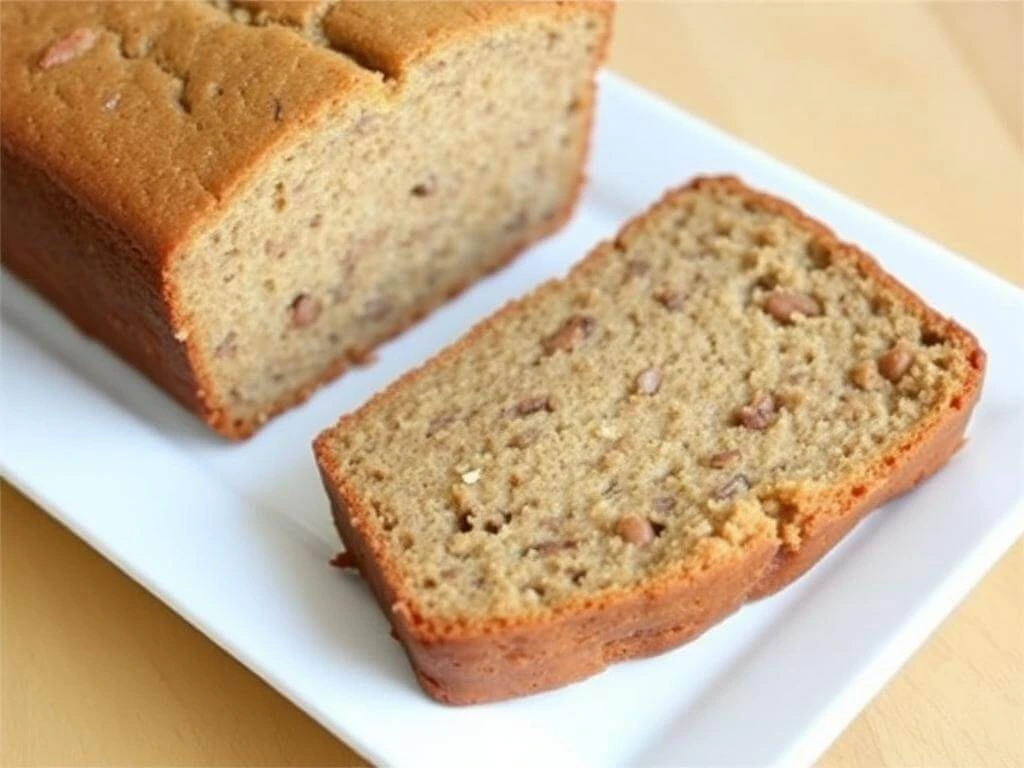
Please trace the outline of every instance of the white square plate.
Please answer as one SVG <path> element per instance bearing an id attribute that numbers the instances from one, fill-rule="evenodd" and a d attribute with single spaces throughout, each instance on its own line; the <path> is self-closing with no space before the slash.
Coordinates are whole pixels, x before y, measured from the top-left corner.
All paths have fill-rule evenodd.
<path id="1" fill-rule="evenodd" d="M 377 763 L 427 765 L 767 764 L 811 762 L 1024 529 L 1024 344 L 1024 293 L 936 246 L 609 74 L 603 74 L 590 179 L 575 217 L 564 230 L 382 349 L 377 364 L 347 375 L 240 446 L 222 442 L 105 350 L 82 339 L 62 318 L 9 277 L 3 281 L 2 471 L 30 497 L 362 754 Z M 967 445 L 938 476 L 870 518 L 803 580 L 777 596 L 747 607 L 697 641 L 660 657 L 621 664 L 581 684 L 520 700 L 468 708 L 445 708 L 420 693 L 398 644 L 389 640 L 386 622 L 362 582 L 326 565 L 338 546 L 308 444 L 316 432 L 452 340 L 493 309 L 551 275 L 562 274 L 596 242 L 673 186 L 697 173 L 736 172 L 750 183 L 792 200 L 871 252 L 929 301 L 976 332 L 990 356 L 989 376 Z"/>

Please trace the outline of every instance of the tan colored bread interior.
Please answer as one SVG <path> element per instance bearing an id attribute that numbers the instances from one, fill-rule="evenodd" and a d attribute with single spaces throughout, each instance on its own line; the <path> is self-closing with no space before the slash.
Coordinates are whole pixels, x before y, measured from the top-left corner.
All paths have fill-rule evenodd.
<path id="1" fill-rule="evenodd" d="M 539 15 L 448 48 L 418 63 L 399 80 L 386 82 L 394 97 L 378 107 L 355 110 L 344 104 L 265 170 L 214 229 L 205 234 L 175 265 L 174 282 L 214 388 L 213 401 L 225 404 L 237 424 L 262 421 L 274 405 L 313 385 L 328 369 L 346 359 L 358 361 L 366 351 L 506 259 L 518 246 L 550 228 L 569 203 L 578 179 L 577 167 L 585 147 L 591 70 L 602 32 L 592 16 L 558 20 Z"/>
<path id="2" fill-rule="evenodd" d="M 861 275 L 851 257 L 825 247 L 800 226 L 717 189 L 688 192 L 585 262 L 567 281 L 548 285 L 475 336 L 470 344 L 375 403 L 371 410 L 341 425 L 332 442 L 341 471 L 371 513 L 368 523 L 399 567 L 403 591 L 425 618 L 511 616 L 545 611 L 568 599 L 630 584 L 683 562 L 701 540 L 728 543 L 731 526 L 773 522 L 773 497 L 781 487 L 823 488 L 864 468 L 924 417 L 950 405 L 970 371 L 964 349 L 928 327 L 878 280 Z"/>

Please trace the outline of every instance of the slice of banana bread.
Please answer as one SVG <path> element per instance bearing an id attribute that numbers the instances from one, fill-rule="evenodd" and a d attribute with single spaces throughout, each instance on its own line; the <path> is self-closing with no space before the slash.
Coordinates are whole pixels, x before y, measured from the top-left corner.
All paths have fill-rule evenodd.
<path id="1" fill-rule="evenodd" d="M 2 7 L 2 247 L 4 264 L 43 294 L 88 333 L 102 340 L 226 436 L 242 437 L 386 339 L 565 220 L 578 192 L 593 107 L 593 74 L 605 48 L 611 18 L 608 3 L 300 2 L 221 0 L 214 2 L 3 2 Z"/>
<path id="2" fill-rule="evenodd" d="M 588 256 L 565 280 L 551 282 L 497 313 L 452 346 L 319 436 L 314 446 L 340 533 L 351 558 L 370 582 L 429 695 L 454 704 L 484 701 L 550 688 L 594 673 L 612 661 L 658 652 L 690 639 L 746 601 L 781 588 L 813 564 L 868 511 L 932 474 L 956 451 L 982 383 L 985 356 L 970 333 L 936 313 L 864 254 L 784 202 L 750 190 L 733 178 L 711 178 L 678 189 Z"/>

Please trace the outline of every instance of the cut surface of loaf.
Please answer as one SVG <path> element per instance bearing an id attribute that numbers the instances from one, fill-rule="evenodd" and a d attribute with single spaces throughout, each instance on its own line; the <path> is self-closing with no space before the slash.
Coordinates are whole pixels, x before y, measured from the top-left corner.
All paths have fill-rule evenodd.
<path id="1" fill-rule="evenodd" d="M 352 560 L 370 582 L 429 695 L 453 703 L 485 701 L 550 688 L 593 673 L 613 661 L 664 650 L 694 636 L 747 600 L 781 588 L 811 565 L 868 511 L 936 470 L 956 449 L 980 389 L 985 356 L 968 332 L 937 314 L 860 252 L 790 206 L 729 178 L 711 178 L 678 189 L 589 255 L 565 280 L 550 282 L 481 323 L 464 338 L 319 436 L 315 449 L 341 535 Z"/>
<path id="2" fill-rule="evenodd" d="M 211 3 L 3 3 L 3 258 L 5 265 L 45 295 L 90 335 L 97 336 L 226 436 L 243 436 L 449 297 L 565 221 L 578 192 L 593 108 L 593 77 L 607 41 L 610 7 L 602 3 L 249 2 L 224 0 Z"/>

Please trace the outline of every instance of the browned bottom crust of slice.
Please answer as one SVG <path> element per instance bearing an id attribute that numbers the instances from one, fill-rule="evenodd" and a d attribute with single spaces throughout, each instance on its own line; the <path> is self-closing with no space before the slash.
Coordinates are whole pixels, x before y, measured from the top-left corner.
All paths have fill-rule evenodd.
<path id="1" fill-rule="evenodd" d="M 392 607 L 388 612 L 396 635 L 411 658 L 417 677 L 425 691 L 439 701 L 454 704 L 468 704 L 518 696 L 553 688 L 593 675 L 615 661 L 656 654 L 692 639 L 740 607 L 759 577 L 770 565 L 777 549 L 770 531 L 747 542 L 741 556 L 703 571 L 702 578 L 678 581 L 663 589 L 652 589 L 606 605 L 597 603 L 584 611 L 565 614 L 548 623 L 512 627 L 498 633 L 425 642 L 419 639 L 415 620 L 404 607 L 373 555 L 373 545 L 352 525 L 344 498 L 325 476 L 325 485 L 332 502 L 335 523 L 347 550 L 382 605 Z"/>
<path id="2" fill-rule="evenodd" d="M 401 595 L 381 543 L 370 535 L 359 494 L 349 485 L 322 435 L 314 446 L 337 529 L 352 561 L 373 589 L 411 661 L 421 686 L 432 698 L 456 705 L 498 700 L 554 688 L 594 674 L 612 662 L 654 654 L 693 639 L 746 602 L 776 592 L 809 569 L 874 508 L 913 487 L 938 470 L 962 444 L 964 430 L 980 393 L 986 358 L 973 336 L 952 321 L 942 317 L 882 270 L 872 258 L 855 247 L 838 242 L 830 231 L 787 203 L 749 189 L 734 177 L 700 178 L 668 194 L 666 200 L 690 190 L 714 187 L 738 194 L 807 227 L 834 247 L 853 257 L 861 271 L 894 291 L 967 350 L 972 372 L 950 407 L 923 429 L 915 429 L 864 472 L 830 488 L 828 493 L 787 498 L 773 530 L 753 529 L 737 544 L 735 557 L 709 560 L 707 568 L 690 571 L 604 599 L 600 596 L 543 618 L 488 622 L 488 626 L 439 631 L 408 608 Z M 471 343 L 481 329 L 521 307 L 514 305 L 498 312 L 426 365 L 425 369 Z M 388 391 L 410 384 L 424 368 L 408 373 Z M 797 537 L 782 535 L 783 526 L 800 533 Z"/>

